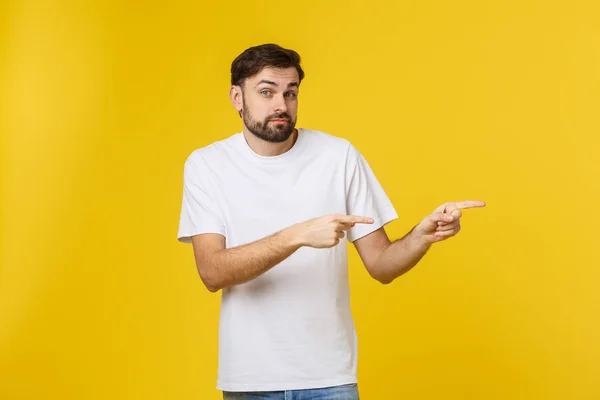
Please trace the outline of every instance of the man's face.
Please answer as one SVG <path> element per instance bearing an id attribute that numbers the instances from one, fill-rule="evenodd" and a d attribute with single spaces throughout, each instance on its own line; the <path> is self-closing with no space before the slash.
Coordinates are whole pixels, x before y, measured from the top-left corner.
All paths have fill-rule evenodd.
<path id="1" fill-rule="evenodd" d="M 297 117 L 299 76 L 295 67 L 285 69 L 265 68 L 257 74 L 247 79 L 243 85 L 242 102 L 242 116 L 244 124 L 249 131 L 259 138 L 270 142 L 277 143 L 286 141 L 294 131 Z"/>

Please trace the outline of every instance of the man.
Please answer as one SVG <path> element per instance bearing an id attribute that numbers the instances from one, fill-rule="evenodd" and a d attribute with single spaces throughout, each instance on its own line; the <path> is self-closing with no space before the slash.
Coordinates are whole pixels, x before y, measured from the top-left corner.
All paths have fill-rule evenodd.
<path id="1" fill-rule="evenodd" d="M 485 206 L 481 201 L 470 201 L 443 204 L 401 239 L 390 242 L 383 226 L 398 217 L 395 210 L 365 159 L 347 140 L 317 131 L 295 127 L 299 88 L 304 75 L 297 52 L 272 44 L 248 48 L 232 62 L 230 100 L 243 121 L 243 131 L 195 151 L 187 158 L 184 169 L 184 188 L 178 240 L 192 244 L 197 268 L 202 280 L 210 292 L 223 291 L 219 330 L 219 368 L 217 388 L 224 392 L 224 399 L 358 399 L 357 378 L 357 340 L 349 303 L 347 251 L 343 238 L 353 243 L 370 275 L 385 285 L 409 270 L 424 256 L 432 244 L 458 234 L 462 208 Z"/>

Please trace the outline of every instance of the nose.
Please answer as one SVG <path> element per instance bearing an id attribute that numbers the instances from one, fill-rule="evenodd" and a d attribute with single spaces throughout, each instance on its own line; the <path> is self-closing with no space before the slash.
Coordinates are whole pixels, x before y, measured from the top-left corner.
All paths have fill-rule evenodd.
<path id="1" fill-rule="evenodd" d="M 273 108 L 274 113 L 283 113 L 288 111 L 286 100 L 283 94 L 280 96 L 276 96 L 275 99 L 274 110 Z"/>

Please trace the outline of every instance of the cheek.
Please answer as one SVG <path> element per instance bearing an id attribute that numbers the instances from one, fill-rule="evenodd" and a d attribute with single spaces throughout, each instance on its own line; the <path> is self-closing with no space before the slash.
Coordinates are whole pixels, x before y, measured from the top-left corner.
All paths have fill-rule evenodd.
<path id="1" fill-rule="evenodd" d="M 295 117 L 297 112 L 298 107 L 298 103 L 299 102 L 296 101 L 288 103 L 287 109 L 288 107 L 288 112 L 291 116 Z"/>
<path id="2" fill-rule="evenodd" d="M 264 120 L 264 119 L 267 115 L 265 112 L 265 107 L 261 106 L 262 105 L 255 103 L 257 102 L 247 102 L 246 101 L 245 106 L 248 112 L 249 112 L 253 119 L 258 120 Z"/>
<path id="3" fill-rule="evenodd" d="M 251 106 L 251 111 L 255 119 L 262 120 L 269 115 L 269 108 L 267 103 L 263 101 L 256 101 L 258 102 L 254 102 Z"/>

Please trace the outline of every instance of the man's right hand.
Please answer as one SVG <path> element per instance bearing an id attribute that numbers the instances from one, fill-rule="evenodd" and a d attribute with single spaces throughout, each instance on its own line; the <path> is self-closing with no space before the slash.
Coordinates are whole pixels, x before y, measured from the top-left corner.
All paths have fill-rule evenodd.
<path id="1" fill-rule="evenodd" d="M 207 288 L 212 292 L 249 281 L 264 273 L 287 258 L 302 246 L 308 246 L 316 248 L 329 248 L 337 245 L 344 236 L 346 231 L 358 223 L 373 224 L 373 219 L 365 217 L 344 215 L 330 215 L 309 220 L 292 226 L 268 237 L 249 243 L 231 248 L 226 248 L 226 240 L 224 236 L 217 234 L 200 234 L 192 236 L 196 264 L 200 275 Z"/>
<path id="2" fill-rule="evenodd" d="M 316 218 L 300 223 L 288 228 L 288 232 L 291 236 L 291 239 L 300 246 L 306 246 L 316 248 L 330 248 L 336 246 L 341 239 L 345 237 L 345 232 L 359 223 L 371 224 L 375 221 L 368 217 L 348 215 L 329 215 Z"/>

